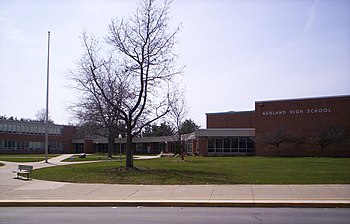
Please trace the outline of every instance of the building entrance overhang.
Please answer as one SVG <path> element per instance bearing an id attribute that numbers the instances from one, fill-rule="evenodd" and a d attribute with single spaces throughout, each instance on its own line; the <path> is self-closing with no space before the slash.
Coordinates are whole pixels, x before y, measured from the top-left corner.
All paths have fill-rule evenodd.
<path id="1" fill-rule="evenodd" d="M 196 131 L 195 136 L 198 137 L 224 137 L 228 136 L 247 137 L 255 137 L 255 128 L 231 128 L 219 129 L 214 128 L 210 129 L 201 129 Z"/>

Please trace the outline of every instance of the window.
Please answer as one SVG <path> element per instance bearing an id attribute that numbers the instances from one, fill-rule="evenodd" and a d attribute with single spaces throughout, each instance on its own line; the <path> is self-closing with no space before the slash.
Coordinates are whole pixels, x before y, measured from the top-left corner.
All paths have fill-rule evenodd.
<path id="1" fill-rule="evenodd" d="M 43 126 L 39 126 L 38 129 L 39 134 L 44 135 L 45 133 L 45 127 Z"/>
<path id="2" fill-rule="evenodd" d="M 4 148 L 7 149 L 14 149 L 15 147 L 15 141 L 9 141 L 5 140 L 4 143 Z"/>
<path id="3" fill-rule="evenodd" d="M 254 139 L 251 137 L 208 137 L 208 152 L 209 154 L 213 154 L 217 153 L 218 155 L 231 154 L 240 154 L 253 153 L 255 145 L 254 144 Z"/>
<path id="4" fill-rule="evenodd" d="M 12 133 L 13 129 L 13 126 L 10 124 L 8 124 L 8 132 L 11 133 Z"/>
<path id="5" fill-rule="evenodd" d="M 230 151 L 231 147 L 231 143 L 230 138 L 226 137 L 224 139 L 224 152 L 230 152 L 231 150 Z"/>
<path id="6" fill-rule="evenodd" d="M 188 153 L 192 153 L 192 143 L 186 143 L 186 150 Z"/>
<path id="7" fill-rule="evenodd" d="M 210 137 L 208 139 L 208 152 L 214 152 L 215 146 L 215 139 Z"/>
<path id="8" fill-rule="evenodd" d="M 21 133 L 21 126 L 22 125 L 18 124 L 16 126 L 16 133 Z"/>
<path id="9" fill-rule="evenodd" d="M 30 134 L 33 134 L 34 132 L 34 128 L 31 124 L 29 127 L 30 129 L 29 133 L 30 131 Z"/>
<path id="10" fill-rule="evenodd" d="M 223 139 L 219 138 L 217 138 L 216 141 L 216 152 L 222 152 L 223 150 Z"/>
<path id="11" fill-rule="evenodd" d="M 254 151 L 255 146 L 254 141 L 254 139 L 250 137 L 248 139 L 247 147 L 247 151 L 253 153 Z"/>
<path id="12" fill-rule="evenodd" d="M 238 138 L 236 137 L 231 137 L 231 144 L 232 152 L 238 152 Z"/>
<path id="13" fill-rule="evenodd" d="M 24 133 L 26 132 L 25 125 L 21 125 L 21 133 L 25 134 Z"/>

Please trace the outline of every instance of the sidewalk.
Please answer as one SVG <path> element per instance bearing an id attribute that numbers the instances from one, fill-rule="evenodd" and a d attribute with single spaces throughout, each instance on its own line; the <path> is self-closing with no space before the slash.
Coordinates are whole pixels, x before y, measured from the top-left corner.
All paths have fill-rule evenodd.
<path id="1" fill-rule="evenodd" d="M 29 181 L 14 179 L 15 174 L 11 172 L 17 168 L 18 163 L 5 162 L 6 166 L 0 167 L 0 206 L 205 206 L 274 207 L 350 207 L 350 185 L 131 185 L 109 184 L 82 184 L 68 183 L 34 180 Z M 49 166 L 71 164 L 69 163 L 60 161 L 72 155 L 64 155 L 49 160 L 49 165 L 43 162 L 31 163 L 35 169 Z"/>

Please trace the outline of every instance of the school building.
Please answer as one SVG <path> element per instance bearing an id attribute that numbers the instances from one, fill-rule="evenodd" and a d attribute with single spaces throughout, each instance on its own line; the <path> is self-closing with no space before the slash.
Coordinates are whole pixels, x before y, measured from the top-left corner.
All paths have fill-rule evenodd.
<path id="1" fill-rule="evenodd" d="M 255 101 L 255 110 L 247 111 L 210 113 L 206 114 L 207 123 L 206 128 L 183 136 L 187 153 L 205 156 L 248 156 L 252 155 L 263 156 L 346 156 L 350 156 L 350 143 L 349 139 L 350 121 L 350 96 L 333 96 L 326 97 L 264 101 Z M 44 153 L 45 124 L 37 122 L 28 122 L 0 119 L 0 153 Z M 107 152 L 107 139 L 99 136 L 79 137 L 79 127 L 50 124 L 49 129 L 49 153 L 82 153 Z M 135 153 L 148 153 L 175 152 L 174 144 L 176 140 L 174 136 L 161 136 L 157 137 L 133 138 Z M 322 150 L 321 146 L 315 143 L 315 136 L 326 135 L 330 129 L 347 134 L 347 139 L 340 142 L 331 142 Z M 125 150 L 125 138 L 115 140 L 114 154 Z M 279 148 L 270 143 L 281 138 Z"/>
<path id="2" fill-rule="evenodd" d="M 350 96 L 336 96 L 332 97 L 326 97 L 262 101 L 255 102 L 255 111 L 211 113 L 207 113 L 207 129 L 199 131 L 197 142 L 199 142 L 198 150 L 200 155 L 243 155 L 274 156 L 278 154 L 276 146 L 267 143 L 266 139 L 272 140 L 279 137 L 283 136 L 283 132 L 293 135 L 294 139 L 289 139 L 281 143 L 279 155 L 284 156 L 318 156 L 322 155 L 321 147 L 314 142 L 315 138 L 314 136 L 325 132 L 331 128 L 343 131 L 348 135 L 346 140 L 338 143 L 330 144 L 324 149 L 324 156 L 350 156 L 350 144 L 349 140 L 350 122 Z"/>

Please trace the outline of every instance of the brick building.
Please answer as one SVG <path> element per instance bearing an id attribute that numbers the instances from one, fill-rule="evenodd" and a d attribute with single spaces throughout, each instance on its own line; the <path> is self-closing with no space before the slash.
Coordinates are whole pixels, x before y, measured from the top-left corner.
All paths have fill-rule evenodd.
<path id="1" fill-rule="evenodd" d="M 196 150 L 203 155 L 247 155 L 270 156 L 277 155 L 278 151 L 274 145 L 268 144 L 266 139 L 271 140 L 272 136 L 276 137 L 288 133 L 289 137 L 293 136 L 293 138 L 283 140 L 280 146 L 279 155 L 284 156 L 318 156 L 322 155 L 329 156 L 350 156 L 350 144 L 349 139 L 340 143 L 332 144 L 324 148 L 324 153 L 320 145 L 315 144 L 315 137 L 317 133 L 326 132 L 331 128 L 347 133 L 349 138 L 350 123 L 350 96 L 336 96 L 334 97 L 328 97 L 263 101 L 255 102 L 255 111 L 235 112 L 207 113 L 207 129 L 199 131 L 197 135 L 197 146 Z M 206 133 L 200 134 L 201 131 Z"/>
<path id="2" fill-rule="evenodd" d="M 245 156 L 249 155 L 268 156 L 350 156 L 350 96 L 335 96 L 330 97 L 261 101 L 255 102 L 255 111 L 206 113 L 207 125 L 206 129 L 201 129 L 191 134 L 183 136 L 187 152 L 207 156 L 217 156 L 236 155 Z M 44 152 L 45 132 L 45 124 L 37 122 L 26 122 L 0 119 L 0 153 L 40 153 Z M 79 127 L 50 124 L 49 131 L 49 153 L 85 153 L 107 152 L 107 139 L 96 136 L 79 137 Z M 158 136 L 160 137 L 134 138 L 134 149 L 136 153 L 147 153 L 174 152 L 175 137 L 171 136 Z M 315 143 L 315 136 L 327 133 L 329 129 L 348 134 L 347 140 L 334 144 L 330 144 L 322 150 L 321 146 Z M 114 154 L 125 150 L 125 138 L 115 140 Z M 271 143 L 272 138 L 282 138 L 278 148 Z"/>
<path id="3" fill-rule="evenodd" d="M 30 121 L 32 122 L 24 121 L 12 120 L 4 119 L 0 119 L 0 153 L 44 153 L 45 149 L 45 123 Z M 49 124 L 48 132 L 49 136 L 49 143 L 48 147 L 49 153 L 72 153 L 74 146 L 72 141 L 74 137 L 76 131 L 76 127 L 72 126 L 59 125 L 53 124 Z"/>

